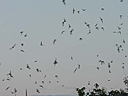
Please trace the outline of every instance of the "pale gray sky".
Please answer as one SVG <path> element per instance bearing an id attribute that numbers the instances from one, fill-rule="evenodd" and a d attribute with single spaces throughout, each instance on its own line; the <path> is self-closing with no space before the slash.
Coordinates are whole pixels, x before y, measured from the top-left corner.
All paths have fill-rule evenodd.
<path id="1" fill-rule="evenodd" d="M 66 5 L 62 4 L 62 0 L 27 0 L 10 1 L 0 0 L 0 42 L 1 46 L 0 55 L 0 63 L 1 61 L 0 70 L 0 96 L 12 96 L 11 91 L 13 92 L 16 87 L 17 91 L 17 96 L 23 96 L 27 88 L 29 95 L 36 95 L 34 94 L 43 95 L 76 95 L 75 88 L 85 86 L 87 91 L 92 88 L 97 81 L 101 87 L 105 87 L 109 90 L 112 88 L 116 89 L 125 88 L 123 81 L 123 77 L 125 76 L 123 72 L 122 66 L 125 66 L 124 72 L 128 73 L 127 69 L 128 57 L 124 57 L 128 54 L 128 26 L 128 15 L 127 11 L 128 7 L 128 1 L 126 0 L 122 2 L 119 0 L 66 0 Z M 116 44 L 122 45 L 121 52 L 118 52 Z M 84 22 L 90 24 L 91 33 L 88 35 L 89 29 Z M 7 74 L 11 71 L 14 78 L 10 78 Z M 58 65 L 54 66 L 53 61 L 57 58 Z M 100 60 L 104 60 L 105 64 L 101 65 L 98 61 Z M 80 68 L 74 74 L 74 71 L 78 66 L 80 63 Z M 108 65 L 113 59 L 113 62 L 109 70 Z M 11 50 L 9 50 L 15 43 L 17 45 Z M 27 64 L 32 68 L 30 70 L 26 68 Z M 65 17 L 66 21 L 63 27 L 62 24 Z M 41 71 L 39 74 L 36 70 L 38 67 Z M 99 24 L 97 26 L 99 30 L 95 29 L 95 24 Z M 72 35 L 70 35 L 70 31 L 74 28 Z M 88 81 L 90 81 L 92 85 L 88 86 Z M 39 88 L 40 94 L 35 91 Z M 41 40 L 44 46 L 40 46 Z M 54 78 L 56 74 L 60 78 Z M 43 85 L 44 87 L 43 89 L 38 86 Z M 75 9 L 75 13 L 73 15 L 73 8 Z M 4 90 L 9 86 L 11 87 L 7 90 Z M 103 23 L 101 22 L 100 17 L 103 19 Z M 54 39 L 58 40 L 53 44 Z M 79 38 L 84 38 L 80 42 Z M 22 42 L 25 46 L 20 46 Z M 19 32 L 23 31 L 22 36 Z M 71 28 L 68 28 L 69 24 L 71 25 Z M 71 61 L 71 55 L 74 58 Z M 104 11 L 100 9 L 104 7 Z M 78 15 L 77 11 L 81 11 Z M 117 33 L 121 30 L 121 34 Z M 23 36 L 27 33 L 27 37 Z M 41 81 L 45 81 L 44 85 Z M 120 15 L 123 15 L 121 20 Z M 122 28 L 119 31 L 118 27 Z M 62 34 L 61 33 L 62 31 L 66 31 Z M 21 49 L 26 52 L 21 52 Z M 100 28 L 103 27 L 104 31 Z M 43 77 L 47 74 L 46 78 Z M 87 9 L 84 11 L 81 9 Z M 6 79 L 12 79 L 9 81 Z M 125 43 L 122 41 L 125 40 Z M 99 70 L 96 68 L 99 67 Z M 108 71 L 111 70 L 111 73 Z M 28 75 L 31 74 L 31 77 Z M 34 82 L 37 81 L 37 84 Z M 123 25 L 119 24 L 123 23 Z M 35 59 L 37 62 L 35 63 Z M 22 70 L 19 69 L 22 68 Z M 110 80 L 110 82 L 107 81 Z M 48 82 L 51 81 L 51 83 Z M 56 82 L 59 81 L 59 83 Z M 61 86 L 64 85 L 64 87 Z"/>

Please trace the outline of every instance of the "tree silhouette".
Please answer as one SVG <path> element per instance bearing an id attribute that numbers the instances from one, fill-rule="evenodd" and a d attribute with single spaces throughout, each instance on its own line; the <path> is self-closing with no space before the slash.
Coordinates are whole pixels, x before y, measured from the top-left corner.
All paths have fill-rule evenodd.
<path id="1" fill-rule="evenodd" d="M 125 90 L 128 91 L 128 77 L 127 79 L 128 76 L 124 78 L 124 83 L 126 86 Z"/>
<path id="2" fill-rule="evenodd" d="M 97 90 L 99 86 L 99 84 L 98 83 L 94 83 L 96 84 L 94 85 Z"/>
<path id="3" fill-rule="evenodd" d="M 78 96 L 84 96 L 85 94 L 84 89 L 85 91 L 85 87 L 80 88 L 82 89 L 76 88 L 77 94 L 78 92 Z"/>
<path id="4" fill-rule="evenodd" d="M 99 96 L 106 96 L 106 90 L 103 86 L 101 90 L 99 87 L 99 84 L 97 83 L 94 84 L 95 88 L 93 90 L 95 94 L 97 94 Z M 94 96 L 96 95 L 91 95 Z"/>
<path id="5" fill-rule="evenodd" d="M 89 89 L 89 92 L 86 92 L 86 96 L 127 96 L 128 95 L 123 89 L 117 90 L 112 90 L 109 92 L 105 91 L 107 90 L 105 87 L 99 88 L 99 84 L 97 83 L 95 83 L 94 86 L 95 86 L 91 92 Z M 78 94 L 78 96 L 84 96 L 85 94 L 85 87 L 84 87 L 80 89 L 78 88 L 76 88 L 76 90 Z"/>

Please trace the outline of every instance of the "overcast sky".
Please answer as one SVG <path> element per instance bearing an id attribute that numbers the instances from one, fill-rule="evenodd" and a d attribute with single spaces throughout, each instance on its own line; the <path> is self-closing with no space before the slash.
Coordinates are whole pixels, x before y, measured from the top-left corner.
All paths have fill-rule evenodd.
<path id="1" fill-rule="evenodd" d="M 76 95 L 75 88 L 80 88 L 84 86 L 86 87 L 86 91 L 91 90 L 96 82 L 101 86 L 99 87 L 106 87 L 109 91 L 111 88 L 116 89 L 125 88 L 123 81 L 123 79 L 128 72 L 128 56 L 128 15 L 127 11 L 128 7 L 128 0 L 124 0 L 122 3 L 120 0 L 66 0 L 66 5 L 63 4 L 62 0 L 20 0 L 14 1 L 10 0 L 0 0 L 0 53 L 0 96 L 11 96 L 17 88 L 16 96 L 24 96 L 26 88 L 28 90 L 28 94 L 31 95 Z M 55 65 L 53 64 L 56 58 L 58 63 Z M 41 92 L 39 93 L 35 92 L 37 88 Z M 100 60 L 106 62 L 101 65 Z M 31 69 L 26 68 L 28 63 Z M 38 67 L 41 72 L 35 71 Z M 64 26 L 61 25 L 65 18 Z M 108 69 L 108 63 L 112 66 Z M 72 35 L 69 33 L 73 29 Z M 69 23 L 72 26 L 69 29 Z M 41 47 L 41 41 L 44 44 Z M 11 72 L 12 77 L 8 75 Z M 41 85 L 45 88 L 42 88 L 38 85 Z M 73 15 L 73 7 L 75 11 Z M 87 25 L 91 25 L 89 29 Z M 90 85 L 87 84 L 90 80 Z M 6 90 L 7 86 L 10 88 Z M 102 18 L 103 22 L 99 19 Z M 60 33 L 64 30 L 63 34 Z M 55 44 L 52 43 L 56 40 Z M 90 29 L 91 33 L 88 33 Z M 122 66 L 124 66 L 124 70 L 123 70 Z M 34 84 L 36 80 L 37 84 Z M 105 10 L 100 10 L 103 8 Z M 74 72 L 75 68 L 77 70 Z M 44 84 L 41 82 L 44 81 Z M 21 30 L 23 33 L 21 34 Z M 85 11 L 82 10 L 85 9 Z M 56 76 L 57 74 L 58 78 Z"/>

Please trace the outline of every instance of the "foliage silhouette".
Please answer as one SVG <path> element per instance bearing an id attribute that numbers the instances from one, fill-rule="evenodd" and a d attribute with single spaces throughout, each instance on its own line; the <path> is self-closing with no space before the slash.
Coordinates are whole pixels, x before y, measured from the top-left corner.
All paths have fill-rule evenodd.
<path id="1" fill-rule="evenodd" d="M 79 96 L 84 96 L 85 94 L 84 89 L 85 91 L 85 87 L 80 88 L 82 89 L 76 88 L 76 90 Z"/>
<path id="2" fill-rule="evenodd" d="M 105 87 L 99 88 L 99 84 L 97 82 L 96 84 L 95 82 L 94 87 L 92 91 L 89 90 L 89 92 L 85 92 L 85 87 L 81 88 L 82 89 L 76 88 L 76 90 L 78 94 L 78 96 L 84 96 L 84 95 L 87 96 L 128 96 L 128 92 L 127 94 L 123 89 L 118 90 L 120 91 L 116 90 L 112 90 L 109 92 L 107 92 Z M 87 95 L 85 95 L 85 94 L 86 94 Z"/>
<path id="3" fill-rule="evenodd" d="M 124 78 L 124 83 L 126 86 L 125 90 L 128 91 L 128 76 L 127 76 L 125 77 Z"/>

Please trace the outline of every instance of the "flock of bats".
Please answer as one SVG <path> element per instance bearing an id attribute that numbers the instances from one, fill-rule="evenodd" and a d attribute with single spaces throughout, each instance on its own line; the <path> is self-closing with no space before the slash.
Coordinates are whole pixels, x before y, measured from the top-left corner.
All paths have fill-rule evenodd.
<path id="1" fill-rule="evenodd" d="M 123 39 L 122 40 L 122 44 L 115 44 L 117 52 L 120 53 L 125 50 L 123 48 L 123 44 L 124 44 L 128 43 Z M 7 78 L 2 79 L 2 83 L 3 82 L 6 80 L 10 81 L 13 78 L 15 78 L 15 76 L 13 76 L 12 71 L 8 71 L 10 72 L 6 74 L 7 76 Z M 87 9 L 83 8 L 81 9 L 83 10 L 76 10 L 74 7 L 72 10 L 72 14 L 76 14 L 74 13 L 80 14 L 81 11 L 86 12 Z M 118 31 L 114 31 L 113 34 L 120 34 L 121 36 L 122 32 L 121 30 L 123 25 L 123 24 L 122 22 L 118 28 L 117 26 Z M 88 31 L 87 35 L 91 34 L 92 33 L 91 29 L 90 25 L 91 26 L 89 23 L 85 22 L 83 22 L 88 29 Z M 95 26 L 94 26 L 96 30 L 100 30 L 105 31 L 105 29 L 102 25 L 101 27 L 97 25 L 99 24 L 97 23 L 96 22 Z M 112 71 L 111 73 L 111 66 L 114 61 L 112 60 L 108 62 L 107 61 L 109 71 L 108 69 L 108 71 L 111 75 Z M 70 31 L 69 30 L 71 36 L 72 34 L 73 36 L 74 28 L 72 28 L 71 24 L 68 24 L 68 28 Z M 16 95 L 16 94 L 18 91 L 18 89 L 16 88 L 14 88 L 10 90 L 10 93 Z M 100 59 L 99 61 L 98 59 L 98 63 L 101 65 L 107 64 L 106 63 L 105 61 Z M 78 65 L 73 71 L 75 74 L 76 72 L 76 71 L 80 69 L 81 65 L 79 63 Z M 24 31 L 21 31 L 20 34 L 22 36 L 25 38 L 27 38 L 27 33 L 24 33 Z M 10 50 L 14 50 L 17 45 L 18 44 L 14 44 L 8 49 Z M 39 84 L 39 86 L 40 88 L 44 88 L 45 81 L 43 80 L 42 79 L 42 84 Z M 53 60 L 53 64 L 55 67 L 58 63 L 58 61 L 56 57 L 54 61 Z M 67 22 L 65 18 L 64 18 L 62 22 L 61 21 L 62 26 L 65 26 L 66 22 Z M 104 19 L 101 17 L 99 17 L 99 19 L 102 24 L 104 23 Z M 31 70 L 31 67 L 28 63 L 26 66 L 26 69 Z M 42 72 L 42 70 L 38 68 L 36 68 L 36 70 L 38 73 Z M 52 43 L 55 44 L 56 44 L 57 40 L 58 39 L 53 39 Z M 62 2 L 66 7 L 66 0 L 62 0 Z M 12 86 L 7 86 L 5 90 L 9 90 L 11 87 Z M 43 42 L 41 41 L 39 46 L 44 46 Z M 24 53 L 25 53 L 25 50 L 24 49 L 20 49 L 21 52 Z M 38 93 L 40 93 L 40 90 L 38 89 L 34 90 Z M 60 78 L 59 77 L 56 73 L 54 77 L 56 78 Z M 65 30 L 64 30 L 60 33 L 61 35 L 65 33 Z M 124 63 L 123 61 L 122 69 L 125 69 L 124 64 Z M 98 66 L 95 68 L 98 70 L 100 70 L 100 67 Z M 120 19 L 121 19 L 124 17 L 121 15 L 119 15 Z M 81 41 L 84 39 L 81 37 L 78 39 Z M 105 11 L 105 10 L 102 6 L 101 11 Z M 73 60 L 74 60 L 74 59 L 72 55 L 70 59 Z M 46 75 L 42 78 L 46 78 L 48 76 L 45 74 Z M 24 46 L 24 43 L 21 43 L 21 46 Z M 29 75 L 30 79 L 32 75 L 30 73 Z M 36 82 L 35 80 L 35 84 L 38 84 L 37 80 Z M 88 85 L 90 85 L 90 81 L 88 81 Z M 120 2 L 123 2 L 123 0 L 120 0 Z M 36 63 L 37 61 L 38 60 L 33 61 Z M 51 83 L 51 81 L 49 81 L 47 82 Z M 99 54 L 96 56 L 99 57 Z M 127 55 L 124 56 L 127 58 Z M 22 68 L 19 69 L 22 71 Z M 57 82 L 58 83 L 59 83 L 58 79 Z M 64 87 L 63 83 L 62 86 L 63 87 Z M 110 81 L 109 79 L 108 81 Z"/>

